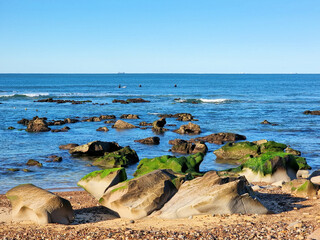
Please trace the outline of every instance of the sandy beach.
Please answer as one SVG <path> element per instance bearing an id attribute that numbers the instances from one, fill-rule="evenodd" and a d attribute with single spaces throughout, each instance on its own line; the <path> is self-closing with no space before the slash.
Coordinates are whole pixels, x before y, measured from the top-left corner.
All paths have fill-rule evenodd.
<path id="1" fill-rule="evenodd" d="M 255 183 L 261 187 L 256 192 L 260 200 L 275 214 L 261 215 L 255 215 L 251 214 L 247 215 L 234 214 L 216 215 L 201 215 L 186 219 L 165 220 L 154 217 L 147 217 L 139 220 L 121 219 L 114 216 L 105 208 L 99 205 L 97 201 L 84 191 L 55 192 L 60 196 L 70 201 L 75 212 L 76 218 L 72 225 L 51 224 L 45 225 L 39 225 L 29 222 L 16 223 L 12 222 L 10 214 L 11 208 L 9 200 L 4 195 L 0 195 L 0 239 L 320 239 L 320 198 L 307 199 L 296 197 L 283 193 L 280 187 L 275 187 L 260 183 Z"/>

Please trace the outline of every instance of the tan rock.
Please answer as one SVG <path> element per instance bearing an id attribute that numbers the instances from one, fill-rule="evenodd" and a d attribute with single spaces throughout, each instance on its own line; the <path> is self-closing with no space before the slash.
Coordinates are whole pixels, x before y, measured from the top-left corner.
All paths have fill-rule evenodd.
<path id="1" fill-rule="evenodd" d="M 74 213 L 71 205 L 69 201 L 58 196 L 50 192 L 35 186 L 31 184 L 25 184 L 14 187 L 5 194 L 10 201 L 12 206 L 12 219 L 15 221 L 31 220 L 39 224 L 56 223 L 67 224 L 71 223 L 74 219 Z"/>
<path id="2" fill-rule="evenodd" d="M 190 122 L 186 125 L 184 125 L 180 126 L 180 128 L 176 130 L 173 131 L 180 134 L 199 134 L 201 132 L 200 127 L 200 126 L 191 122 Z"/>
<path id="3" fill-rule="evenodd" d="M 126 129 L 135 128 L 137 127 L 132 124 L 126 122 L 122 120 L 117 120 L 113 126 L 111 127 L 118 129 Z"/>
<path id="4" fill-rule="evenodd" d="M 207 173 L 202 177 L 183 183 L 179 190 L 164 206 L 160 211 L 155 214 L 162 218 L 166 218 L 170 219 L 175 218 L 187 218 L 191 216 L 202 214 L 220 214 L 243 213 L 266 214 L 268 211 L 255 196 L 246 179 L 242 177 L 236 179 L 226 178 L 220 178 L 216 172 L 212 171 Z"/>
<path id="5" fill-rule="evenodd" d="M 313 197 L 317 195 L 317 191 L 318 191 L 319 187 L 318 185 L 314 185 L 310 180 L 302 179 L 295 179 L 291 181 L 286 183 L 282 186 L 282 189 L 284 192 L 291 193 L 299 197 Z"/>
<path id="6" fill-rule="evenodd" d="M 75 147 L 70 149 L 69 152 L 71 154 L 89 155 L 96 156 L 100 156 L 107 152 L 111 152 L 119 150 L 121 148 L 118 143 L 112 142 L 93 141 L 86 144 Z"/>
<path id="7" fill-rule="evenodd" d="M 37 118 L 33 120 L 30 120 L 27 126 L 26 132 L 46 132 L 51 130 L 48 126 L 47 122 L 43 119 L 39 118 Z"/>
<path id="8" fill-rule="evenodd" d="M 171 181 L 176 177 L 166 170 L 157 170 L 126 182 L 120 183 L 108 189 L 104 195 L 99 201 L 104 206 L 118 213 L 123 218 L 138 219 L 147 216 L 155 210 L 160 209 L 177 191 L 176 187 Z"/>

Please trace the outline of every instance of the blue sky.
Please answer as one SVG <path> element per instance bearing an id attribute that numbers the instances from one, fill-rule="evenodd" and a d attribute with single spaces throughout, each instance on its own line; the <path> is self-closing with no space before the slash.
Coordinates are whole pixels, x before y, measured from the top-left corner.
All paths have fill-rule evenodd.
<path id="1" fill-rule="evenodd" d="M 320 73 L 320 0 L 314 0 L 185 0 L 164 0 L 158 1 L 144 0 L 0 0 L 0 73 L 107 73 L 122 72 L 145 73 L 300 73 Z"/>

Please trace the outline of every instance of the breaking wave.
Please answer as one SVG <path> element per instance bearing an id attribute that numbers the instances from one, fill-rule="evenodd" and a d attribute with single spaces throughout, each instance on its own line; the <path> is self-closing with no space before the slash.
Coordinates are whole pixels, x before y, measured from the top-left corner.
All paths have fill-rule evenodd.
<path id="1" fill-rule="evenodd" d="M 236 100 L 226 99 L 207 99 L 203 98 L 195 99 L 181 99 L 179 98 L 174 100 L 177 102 L 184 103 L 207 103 L 220 104 L 233 102 Z"/>

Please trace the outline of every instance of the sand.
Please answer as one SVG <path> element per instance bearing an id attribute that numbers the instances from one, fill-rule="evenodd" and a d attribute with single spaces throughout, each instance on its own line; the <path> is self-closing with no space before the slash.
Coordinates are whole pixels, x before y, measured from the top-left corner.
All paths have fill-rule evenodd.
<path id="1" fill-rule="evenodd" d="M 237 214 L 227 215 L 201 215 L 186 219 L 165 220 L 152 217 L 148 217 L 139 220 L 121 219 L 114 216 L 87 193 L 82 191 L 57 192 L 58 195 L 69 200 L 75 210 L 76 218 L 75 222 L 71 225 L 50 224 L 44 225 L 39 225 L 29 222 L 16 223 L 11 221 L 10 213 L 11 209 L 10 202 L 4 195 L 0 195 L 0 239 L 308 239 L 320 239 L 320 198 L 314 198 L 310 199 L 302 198 L 298 198 L 282 192 L 280 187 L 274 187 L 261 183 L 261 188 L 256 191 L 259 198 L 275 214 L 261 215 L 256 215 L 252 214 L 246 215 Z"/>

